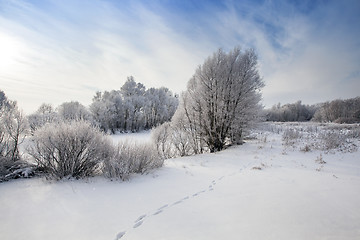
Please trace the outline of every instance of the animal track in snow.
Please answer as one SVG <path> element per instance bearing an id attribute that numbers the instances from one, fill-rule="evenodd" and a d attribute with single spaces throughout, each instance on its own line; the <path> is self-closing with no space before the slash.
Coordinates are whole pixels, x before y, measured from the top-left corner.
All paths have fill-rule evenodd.
<path id="1" fill-rule="evenodd" d="M 124 231 L 119 233 L 118 233 L 115 239 L 115 240 L 119 240 L 120 239 L 124 236 L 126 232 Z"/>
<path id="2" fill-rule="evenodd" d="M 132 227 L 133 230 L 141 226 L 146 219 L 160 214 L 167 209 L 179 204 L 183 203 L 186 200 L 190 199 L 190 197 L 196 197 L 200 195 L 201 194 L 214 190 L 214 186 L 215 186 L 217 182 L 216 180 L 212 180 L 211 184 L 208 187 L 208 188 L 197 192 L 191 195 L 184 197 L 177 201 L 171 204 L 172 205 L 166 204 L 164 205 L 159 208 L 151 214 L 144 214 L 140 216 L 136 219 L 134 223 L 135 223 Z M 128 231 L 122 231 L 117 234 L 115 240 L 118 240 L 124 237 L 127 232 Z M 222 176 L 217 179 L 218 181 L 222 180 L 225 176 Z M 235 176 L 235 173 L 231 174 Z"/>
<path id="3" fill-rule="evenodd" d="M 175 202 L 170 206 L 173 206 L 179 204 L 183 202 L 184 201 L 180 200 Z"/>
<path id="4" fill-rule="evenodd" d="M 146 214 L 142 215 L 134 222 L 136 223 L 142 220 L 146 217 Z"/>
<path id="5" fill-rule="evenodd" d="M 139 221 L 134 224 L 133 228 L 137 228 L 142 225 L 143 221 L 141 221 L 143 220 Z"/>
<path id="6" fill-rule="evenodd" d="M 157 209 L 160 210 L 161 210 L 169 206 L 167 205 L 169 204 L 165 204 L 165 205 Z"/>
<path id="7" fill-rule="evenodd" d="M 161 209 L 157 211 L 153 214 L 152 213 L 153 217 L 155 215 L 161 214 L 160 213 L 164 211 Z"/>

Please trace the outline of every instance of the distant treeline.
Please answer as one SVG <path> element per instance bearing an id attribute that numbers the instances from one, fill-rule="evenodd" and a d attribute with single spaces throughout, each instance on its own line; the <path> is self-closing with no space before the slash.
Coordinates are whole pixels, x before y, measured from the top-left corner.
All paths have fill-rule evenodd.
<path id="1" fill-rule="evenodd" d="M 164 87 L 158 88 L 151 88 L 147 89 L 142 83 L 136 83 L 133 77 L 128 77 L 127 81 L 119 90 L 115 90 L 96 93 L 89 108 L 86 107 L 76 101 L 70 102 L 65 102 L 55 109 L 49 104 L 42 104 L 36 112 L 28 116 L 29 123 L 31 131 L 34 132 L 47 123 L 58 121 L 63 121 L 84 120 L 90 122 L 99 127 L 104 131 L 114 133 L 117 131 L 124 132 L 135 132 L 155 127 L 167 121 L 170 121 L 176 110 L 178 105 L 178 98 L 168 89 Z"/>
<path id="2" fill-rule="evenodd" d="M 298 101 L 296 103 L 281 105 L 280 103 L 274 106 L 270 109 L 265 109 L 265 117 L 266 121 L 290 122 L 291 121 L 308 121 L 325 122 L 348 123 L 360 123 L 360 97 L 353 98 L 344 100 L 337 99 L 330 102 L 321 103 L 313 105 L 305 105 Z"/>

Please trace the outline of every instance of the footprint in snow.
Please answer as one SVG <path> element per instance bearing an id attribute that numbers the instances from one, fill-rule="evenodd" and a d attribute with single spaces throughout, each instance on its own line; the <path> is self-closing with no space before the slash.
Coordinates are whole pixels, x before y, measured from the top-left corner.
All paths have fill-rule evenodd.
<path id="1" fill-rule="evenodd" d="M 206 192 L 206 190 L 201 190 L 203 191 L 200 191 L 192 195 L 194 197 L 195 197 L 201 194 Z"/>
<path id="2" fill-rule="evenodd" d="M 164 211 L 161 209 L 159 210 L 158 210 L 152 215 L 154 216 L 159 214 Z"/>
<path id="3" fill-rule="evenodd" d="M 134 222 L 136 223 L 142 220 L 146 217 L 146 214 L 142 215 Z"/>
<path id="4" fill-rule="evenodd" d="M 143 221 L 142 220 L 134 224 L 133 228 L 137 228 L 142 225 Z"/>
<path id="5" fill-rule="evenodd" d="M 124 236 L 126 232 L 124 231 L 119 233 L 118 233 L 115 239 L 115 240 L 119 240 L 120 239 Z"/>
<path id="6" fill-rule="evenodd" d="M 171 205 L 173 206 L 179 204 L 183 202 L 183 200 L 180 200 L 175 202 Z"/>
<path id="7" fill-rule="evenodd" d="M 168 204 L 165 204 L 165 205 L 159 208 L 158 210 L 162 210 L 167 207 L 168 207 Z"/>

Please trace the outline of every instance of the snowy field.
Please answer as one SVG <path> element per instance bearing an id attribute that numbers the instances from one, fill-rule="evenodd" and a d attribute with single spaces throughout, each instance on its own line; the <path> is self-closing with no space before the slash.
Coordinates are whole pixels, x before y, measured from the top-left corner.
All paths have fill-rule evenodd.
<path id="1" fill-rule="evenodd" d="M 110 135 L 110 136 L 114 143 L 130 141 L 130 142 L 145 143 L 151 142 L 151 131 L 147 130 L 149 131 L 144 131 L 137 133 L 118 133 L 114 135 Z"/>
<path id="2" fill-rule="evenodd" d="M 360 154 L 354 146 L 359 145 L 359 139 L 345 139 L 345 145 L 337 150 L 325 150 L 317 145 L 314 138 L 318 138 L 324 132 L 320 129 L 311 129 L 312 133 L 305 134 L 307 126 L 286 126 L 303 132 L 291 130 L 289 136 L 284 137 L 284 126 L 263 127 L 263 133 L 256 132 L 244 145 L 231 147 L 219 153 L 173 159 L 165 161 L 165 166 L 146 175 L 132 177 L 128 182 L 112 181 L 100 178 L 77 181 L 48 182 L 41 179 L 17 180 L 0 184 L 0 239 L 12 240 L 65 239 L 77 240 L 149 239 L 244 239 L 360 239 Z M 148 138 L 150 134 L 142 134 L 142 138 Z M 115 136 L 115 142 L 123 137 Z M 298 136 L 290 135 L 297 132 Z"/>

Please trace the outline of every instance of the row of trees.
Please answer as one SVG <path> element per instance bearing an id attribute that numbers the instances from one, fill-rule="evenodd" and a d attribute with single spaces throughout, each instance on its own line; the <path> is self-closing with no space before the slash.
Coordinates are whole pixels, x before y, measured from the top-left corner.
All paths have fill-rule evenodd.
<path id="1" fill-rule="evenodd" d="M 360 97 L 353 98 L 344 100 L 339 99 L 328 102 L 312 105 L 302 105 L 300 100 L 295 103 L 282 105 L 280 104 L 275 105 L 270 109 L 265 110 L 265 117 L 266 121 L 292 122 L 299 121 L 308 121 L 325 122 L 348 123 L 360 123 Z"/>
<path id="2" fill-rule="evenodd" d="M 153 88 L 147 89 L 143 84 L 135 82 L 133 77 L 129 77 L 120 90 L 106 91 L 103 93 L 97 92 L 90 107 L 90 110 L 94 119 L 104 131 L 110 131 L 114 133 L 117 130 L 127 132 L 129 131 L 134 132 L 145 129 L 150 129 L 167 121 L 170 121 L 176 110 L 178 105 L 178 100 L 169 89 L 163 87 L 161 88 Z"/>
<path id="3" fill-rule="evenodd" d="M 322 122 L 326 122 L 349 123 L 360 123 L 360 97 L 353 98 L 344 100 L 337 99 L 330 102 L 326 102 L 318 105 L 320 106 L 315 113 L 313 119 L 315 121 Z"/>
<path id="4" fill-rule="evenodd" d="M 300 102 L 302 101 L 297 101 L 296 103 L 290 104 L 281 105 L 280 103 L 276 105 L 275 105 L 270 109 L 265 110 L 265 117 L 266 121 L 288 122 L 305 121 L 310 121 L 313 117 L 318 107 L 314 105 L 305 105 Z"/>
<path id="5" fill-rule="evenodd" d="M 136 83 L 133 77 L 129 77 L 120 90 L 116 90 L 101 92 L 97 92 L 93 99 L 93 101 L 89 108 L 76 101 L 63 103 L 56 110 L 50 104 L 42 104 L 36 112 L 28 116 L 30 126 L 32 133 L 47 123 L 56 122 L 78 120 L 88 121 L 95 125 L 100 127 L 105 132 L 115 133 L 116 131 L 125 132 L 135 132 L 146 129 L 150 129 L 167 121 L 170 121 L 175 112 L 178 105 L 178 98 L 172 94 L 170 90 L 166 88 L 153 88 L 147 89 L 142 83 Z"/>

